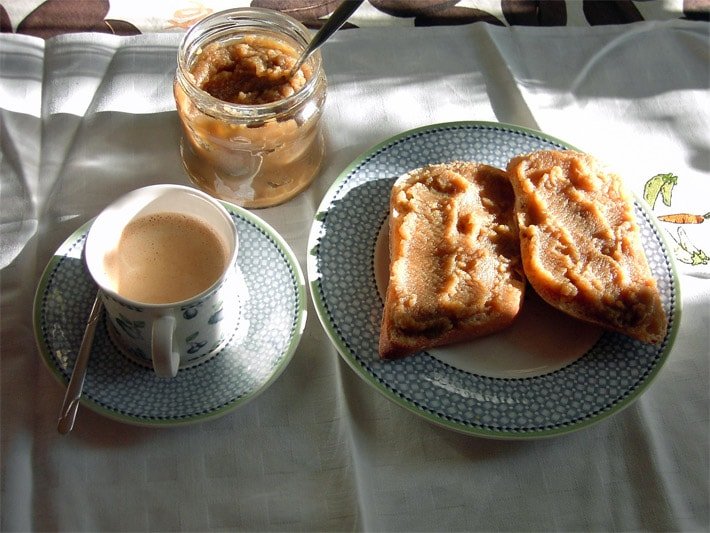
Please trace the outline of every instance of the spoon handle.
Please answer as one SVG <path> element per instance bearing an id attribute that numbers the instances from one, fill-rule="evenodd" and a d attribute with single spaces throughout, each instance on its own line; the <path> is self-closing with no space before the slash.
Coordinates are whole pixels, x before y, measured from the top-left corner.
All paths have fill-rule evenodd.
<path id="1" fill-rule="evenodd" d="M 62 434 L 66 434 L 70 432 L 73 427 L 82 393 L 84 381 L 95 330 L 97 322 L 103 308 L 102 300 L 97 293 L 92 307 L 72 373 L 64 399 L 58 422 L 58 431 Z"/>
<path id="2" fill-rule="evenodd" d="M 311 40 L 306 48 L 299 58 L 296 64 L 292 67 L 291 72 L 296 72 L 307 58 L 327 40 L 334 32 L 338 30 L 363 2 L 363 0 L 344 0 L 333 12 L 326 22 L 314 36 Z"/>

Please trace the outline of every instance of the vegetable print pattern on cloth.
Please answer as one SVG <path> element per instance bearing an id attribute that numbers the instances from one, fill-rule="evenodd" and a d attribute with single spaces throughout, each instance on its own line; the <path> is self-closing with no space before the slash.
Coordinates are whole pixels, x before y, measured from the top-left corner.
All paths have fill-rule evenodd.
<path id="1" fill-rule="evenodd" d="M 655 213 L 663 213 L 656 216 L 673 241 L 673 250 L 676 260 L 680 262 L 684 268 L 686 273 L 703 277 L 710 277 L 710 222 L 702 226 L 710 217 L 710 200 L 706 205 L 708 211 L 704 213 L 694 212 L 682 212 L 678 210 L 673 202 L 673 193 L 676 187 L 682 187 L 683 180 L 678 176 L 672 173 L 661 173 L 652 177 L 645 183 L 643 191 L 643 198 Z"/>

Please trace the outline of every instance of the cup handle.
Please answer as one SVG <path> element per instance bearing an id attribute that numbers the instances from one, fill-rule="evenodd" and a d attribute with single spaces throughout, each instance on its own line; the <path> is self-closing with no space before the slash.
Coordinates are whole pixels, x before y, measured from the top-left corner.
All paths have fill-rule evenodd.
<path id="1" fill-rule="evenodd" d="M 172 378 L 176 376 L 180 358 L 179 353 L 173 350 L 173 337 L 176 321 L 172 315 L 168 315 L 159 318 L 154 322 L 152 332 L 152 354 L 153 366 L 156 374 L 160 377 Z"/>

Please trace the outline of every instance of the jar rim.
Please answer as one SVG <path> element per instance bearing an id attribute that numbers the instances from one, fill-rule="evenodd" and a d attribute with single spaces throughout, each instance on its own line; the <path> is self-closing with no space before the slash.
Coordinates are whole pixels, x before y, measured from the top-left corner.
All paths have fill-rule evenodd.
<path id="1" fill-rule="evenodd" d="M 178 80 L 186 91 L 193 97 L 197 97 L 209 108 L 221 111 L 236 118 L 253 117 L 262 119 L 287 113 L 314 92 L 322 73 L 322 60 L 320 51 L 316 51 L 307 59 L 313 68 L 313 75 L 307 80 L 305 85 L 293 94 L 273 102 L 261 104 L 241 104 L 229 102 L 216 98 L 193 83 L 189 69 L 189 64 L 196 50 L 208 43 L 214 42 L 222 38 L 256 31 L 287 37 L 297 45 L 296 51 L 300 52 L 307 47 L 310 37 L 310 30 L 299 21 L 287 14 L 267 8 L 253 7 L 239 7 L 216 12 L 202 19 L 189 28 L 181 40 L 177 55 L 177 66 Z"/>

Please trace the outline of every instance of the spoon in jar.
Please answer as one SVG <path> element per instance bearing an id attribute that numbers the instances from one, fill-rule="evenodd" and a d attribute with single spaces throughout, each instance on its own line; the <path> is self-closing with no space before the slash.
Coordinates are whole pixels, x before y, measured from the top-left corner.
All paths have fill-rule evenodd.
<path id="1" fill-rule="evenodd" d="M 301 67 L 311 54 L 319 48 L 332 34 L 336 32 L 357 9 L 363 2 L 363 0 L 344 0 L 333 12 L 325 23 L 313 37 L 308 45 L 289 72 L 289 78 L 293 76 Z"/>

